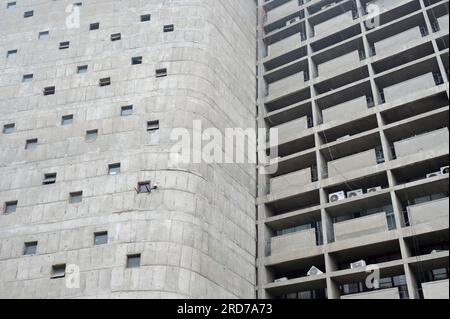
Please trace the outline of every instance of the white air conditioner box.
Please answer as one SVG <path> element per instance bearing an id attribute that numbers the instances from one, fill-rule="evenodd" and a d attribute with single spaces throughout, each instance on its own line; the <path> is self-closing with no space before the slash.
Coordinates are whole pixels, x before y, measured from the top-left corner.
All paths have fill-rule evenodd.
<path id="1" fill-rule="evenodd" d="M 329 201 L 331 202 L 335 202 L 346 199 L 346 195 L 344 191 L 340 191 L 329 195 Z"/>
<path id="2" fill-rule="evenodd" d="M 436 172 L 428 174 L 427 175 L 426 177 L 428 178 L 432 178 L 437 177 L 442 175 L 441 172 L 442 171 L 437 171 L 439 172 Z"/>
<path id="3" fill-rule="evenodd" d="M 356 197 L 364 195 L 364 191 L 361 189 L 357 189 L 359 190 L 355 190 L 347 192 L 347 197 L 350 198 Z"/>
<path id="4" fill-rule="evenodd" d="M 323 274 L 323 272 L 321 270 L 314 266 L 313 265 L 309 271 L 308 270 L 307 276 L 314 276 Z"/>
<path id="5" fill-rule="evenodd" d="M 286 26 L 287 26 L 291 25 L 300 21 L 300 17 L 297 17 L 292 19 L 288 21 L 287 20 Z"/>
<path id="6" fill-rule="evenodd" d="M 274 282 L 276 283 L 288 281 L 288 278 L 287 277 L 283 277 L 283 278 L 276 279 Z"/>
<path id="7" fill-rule="evenodd" d="M 353 269 L 362 268 L 367 266 L 366 262 L 363 260 L 361 260 L 350 264 L 351 267 L 349 268 Z"/>
<path id="8" fill-rule="evenodd" d="M 380 186 L 376 187 L 374 187 L 367 189 L 367 193 L 372 193 L 382 191 L 383 188 Z"/>

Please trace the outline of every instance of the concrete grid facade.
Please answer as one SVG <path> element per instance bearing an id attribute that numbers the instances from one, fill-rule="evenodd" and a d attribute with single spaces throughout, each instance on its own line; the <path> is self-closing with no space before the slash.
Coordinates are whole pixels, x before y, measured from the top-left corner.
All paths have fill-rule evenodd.
<path id="1" fill-rule="evenodd" d="M 267 177 L 259 176 L 258 211 L 258 297 L 263 298 L 310 299 L 353 299 L 448 298 L 448 234 L 449 220 L 448 195 L 449 135 L 448 128 L 449 66 L 448 1 L 428 0 L 325 0 L 317 1 L 259 0 L 259 26 L 258 89 L 259 123 L 279 129 L 279 156 L 272 165 L 278 165 L 277 173 Z M 380 289 L 375 291 L 366 287 L 366 266 L 377 263 L 380 274 Z"/>
<path id="2" fill-rule="evenodd" d="M 0 126 L 0 198 L 2 213 L 0 217 L 0 298 L 255 298 L 255 165 L 189 165 L 168 167 L 171 128 L 192 128 L 193 119 L 202 119 L 204 127 L 255 127 L 256 7 L 254 1 L 186 0 L 84 0 L 79 2 L 42 0 L 2 1 L 0 11 Z M 67 28 L 66 7 L 74 2 L 80 10 L 80 27 Z M 80 269 L 80 287 L 68 289 L 64 278 L 52 278 L 72 275 L 72 264 Z M 157 189 L 147 193 L 137 193 L 149 189 L 157 185 Z"/>
<path id="3" fill-rule="evenodd" d="M 59 1 L 3 0 L 0 9 L 0 201 L 0 298 L 271 298 L 290 299 L 407 298 L 448 298 L 449 257 L 448 246 L 448 147 L 449 79 L 448 66 L 448 0 L 270 0 L 109 0 Z M 172 128 L 193 128 L 193 120 L 202 120 L 203 128 L 279 128 L 278 157 L 271 161 L 277 173 L 258 176 L 256 164 L 203 164 L 169 165 Z M 363 264 L 377 264 L 380 272 L 380 289 L 374 291 L 364 285 L 368 274 Z M 67 28 L 68 4 L 80 10 L 80 27 Z M 74 264 L 80 272 L 79 288 L 66 286 Z"/>

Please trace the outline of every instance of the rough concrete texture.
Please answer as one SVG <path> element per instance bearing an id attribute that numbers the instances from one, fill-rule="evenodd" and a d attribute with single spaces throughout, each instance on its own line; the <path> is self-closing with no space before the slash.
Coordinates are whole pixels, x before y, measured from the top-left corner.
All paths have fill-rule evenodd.
<path id="1" fill-rule="evenodd" d="M 170 129 L 178 127 L 191 128 L 193 119 L 202 119 L 204 127 L 255 127 L 255 45 L 256 6 L 253 0 L 140 0 L 118 1 L 107 0 L 83 1 L 80 28 L 66 29 L 65 24 L 67 1 L 20 1 L 14 9 L 0 8 L 1 51 L 0 62 L 0 126 L 14 122 L 17 130 L 11 134 L 0 134 L 0 203 L 18 200 L 17 212 L 0 216 L 0 298 L 170 298 L 251 298 L 255 296 L 255 167 L 251 165 L 190 165 L 168 168 Z M 77 264 L 82 272 L 80 289 L 67 289 L 64 279 L 50 279 L 53 264 Z M 136 194 L 137 182 L 146 180 L 157 183 L 160 187 L 150 194 Z M 127 254 L 141 253 L 140 268 L 125 269 Z M 24 242 L 38 241 L 37 255 L 23 257 Z M 108 244 L 94 247 L 94 232 L 108 231 Z M 83 201 L 77 204 L 69 204 L 69 193 L 83 190 Z M 56 185 L 42 185 L 44 173 L 57 173 Z M 120 175 L 108 176 L 108 164 L 119 162 L 121 166 Z M 159 120 L 160 131 L 147 133 L 147 121 Z M 98 129 L 98 138 L 90 143 L 85 141 L 86 130 Z M 120 117 L 120 107 L 133 104 L 133 116 Z M 74 124 L 61 126 L 61 116 L 74 114 Z M 37 148 L 25 150 L 25 140 L 38 137 Z M 159 68 L 167 68 L 168 77 L 156 78 L 154 71 Z M 56 95 L 43 96 L 42 89 L 54 85 Z M 143 65 L 130 65 L 133 56 L 143 56 Z M 111 86 L 99 87 L 98 80 L 111 77 Z M 89 65 L 87 74 L 75 74 L 79 65 Z M 22 75 L 34 73 L 32 83 L 22 83 Z M 38 40 L 38 32 L 49 30 L 49 39 Z M 165 24 L 175 24 L 174 32 L 162 33 Z M 70 41 L 70 49 L 58 50 L 59 42 Z M 100 22 L 100 30 L 89 31 L 89 23 Z M 110 35 L 121 32 L 121 41 L 110 42 Z M 5 50 L 18 49 L 17 56 L 7 58 Z M 140 15 L 150 13 L 152 21 L 140 22 Z M 34 17 L 23 19 L 23 11 L 34 10 Z"/>

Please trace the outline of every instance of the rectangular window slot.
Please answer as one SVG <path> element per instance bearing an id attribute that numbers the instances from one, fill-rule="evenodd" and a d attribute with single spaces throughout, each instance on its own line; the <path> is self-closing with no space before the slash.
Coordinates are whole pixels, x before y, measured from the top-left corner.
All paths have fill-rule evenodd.
<path id="1" fill-rule="evenodd" d="M 59 265 L 53 265 L 52 267 L 52 271 L 51 278 L 53 279 L 64 278 L 66 274 L 66 264 L 61 264 Z"/>
<path id="2" fill-rule="evenodd" d="M 165 25 L 163 29 L 163 31 L 167 33 L 168 32 L 173 32 L 174 30 L 174 25 L 172 24 L 168 25 Z"/>
<path id="3" fill-rule="evenodd" d="M 94 233 L 94 245 L 98 246 L 99 245 L 103 245 L 108 243 L 108 232 L 104 231 L 105 232 L 100 232 Z"/>
<path id="4" fill-rule="evenodd" d="M 16 212 L 17 210 L 18 201 L 10 201 L 5 203 L 4 214 L 6 215 L 11 214 Z"/>
<path id="5" fill-rule="evenodd" d="M 44 177 L 43 184 L 46 185 L 54 184 L 56 183 L 56 179 L 57 175 L 56 173 L 47 173 L 49 174 L 45 174 Z"/>
<path id="6" fill-rule="evenodd" d="M 134 254 L 132 255 L 128 255 L 127 258 L 127 263 L 126 267 L 129 268 L 136 268 L 140 267 L 141 258 L 141 254 Z"/>
<path id="7" fill-rule="evenodd" d="M 44 88 L 43 94 L 45 95 L 43 96 L 54 95 L 55 93 L 55 88 L 53 85 L 52 87 L 48 87 Z"/>
<path id="8" fill-rule="evenodd" d="M 109 86 L 111 84 L 111 80 L 109 77 L 107 78 L 100 79 L 99 84 L 100 87 Z"/>
<path id="9" fill-rule="evenodd" d="M 122 106 L 121 109 L 121 116 L 129 116 L 133 114 L 133 106 L 131 105 L 127 105 L 129 106 Z"/>
<path id="10" fill-rule="evenodd" d="M 143 63 L 143 60 L 142 56 L 138 56 L 140 57 L 133 57 L 132 60 L 132 65 L 139 65 Z"/>
<path id="11" fill-rule="evenodd" d="M 25 149 L 29 150 L 30 149 L 34 149 L 36 148 L 38 143 L 38 139 L 30 139 L 26 141 L 26 144 Z"/>
<path id="12" fill-rule="evenodd" d="M 6 134 L 10 134 L 14 132 L 15 130 L 15 123 L 12 123 L 4 125 L 3 129 L 3 133 Z"/>
<path id="13" fill-rule="evenodd" d="M 60 50 L 68 49 L 70 46 L 70 42 L 68 41 L 63 41 L 65 42 L 60 42 L 59 47 Z"/>
<path id="14" fill-rule="evenodd" d="M 166 77 L 167 75 L 167 69 L 165 68 L 160 68 L 162 69 L 157 69 L 156 72 L 156 76 L 157 78 Z"/>
<path id="15" fill-rule="evenodd" d="M 73 123 L 73 117 L 74 119 L 73 115 L 66 115 L 62 117 L 61 124 L 64 125 L 69 125 Z"/>
<path id="16" fill-rule="evenodd" d="M 112 34 L 111 37 L 111 41 L 117 41 L 121 40 L 121 34 L 119 33 L 115 33 L 117 34 Z"/>
<path id="17" fill-rule="evenodd" d="M 120 173 L 121 168 L 121 164 L 119 163 L 115 163 L 113 164 L 109 164 L 108 167 L 108 174 L 111 175 L 116 175 Z"/>
<path id="18" fill-rule="evenodd" d="M 32 242 L 26 242 L 24 245 L 24 251 L 23 255 L 29 256 L 30 255 L 34 255 L 38 252 L 37 251 L 38 242 L 36 241 Z"/>
<path id="19" fill-rule="evenodd" d="M 77 192 L 74 192 L 70 193 L 70 197 L 69 201 L 72 205 L 73 204 L 81 203 L 82 201 L 83 192 L 81 191 Z"/>

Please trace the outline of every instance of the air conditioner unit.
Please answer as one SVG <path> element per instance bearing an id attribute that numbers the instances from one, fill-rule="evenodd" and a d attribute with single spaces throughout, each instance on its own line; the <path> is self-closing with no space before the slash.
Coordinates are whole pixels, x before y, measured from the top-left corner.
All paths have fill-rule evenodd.
<path id="1" fill-rule="evenodd" d="M 329 201 L 331 202 L 335 202 L 346 199 L 346 195 L 344 191 L 340 191 L 329 195 Z"/>
<path id="2" fill-rule="evenodd" d="M 437 177 L 442 175 L 441 172 L 442 171 L 437 171 L 439 172 L 436 172 L 428 174 L 427 175 L 426 177 L 428 178 L 432 178 Z"/>
<path id="3" fill-rule="evenodd" d="M 307 276 L 314 276 L 323 274 L 323 272 L 321 270 L 314 266 L 313 265 L 309 271 L 308 270 Z"/>
<path id="4" fill-rule="evenodd" d="M 380 186 L 376 187 L 375 187 L 367 189 L 367 193 L 372 193 L 382 191 L 383 188 Z"/>
<path id="5" fill-rule="evenodd" d="M 446 175 L 449 174 L 449 166 L 445 166 L 447 167 L 442 167 L 441 169 L 441 173 L 442 175 Z"/>
<path id="6" fill-rule="evenodd" d="M 435 254 L 443 252 L 447 252 L 447 250 L 440 250 L 434 249 L 436 250 L 432 250 L 431 253 L 431 254 Z"/>
<path id="7" fill-rule="evenodd" d="M 347 197 L 350 198 L 361 196 L 365 193 L 364 192 L 362 189 L 357 189 L 359 190 L 355 190 L 348 192 L 347 193 Z"/>
<path id="8" fill-rule="evenodd" d="M 339 138 L 335 141 L 339 142 L 347 140 L 352 137 L 350 136 L 352 135 L 348 135 L 344 136 L 340 138 Z"/>
<path id="9" fill-rule="evenodd" d="M 273 281 L 276 283 L 288 281 L 288 278 L 286 277 L 282 277 L 284 278 L 280 278 Z"/>
<path id="10" fill-rule="evenodd" d="M 286 26 L 287 26 L 291 25 L 300 21 L 300 17 L 297 17 L 292 19 L 288 21 L 287 20 Z"/>
<path id="11" fill-rule="evenodd" d="M 350 264 L 350 268 L 353 269 L 362 268 L 367 266 L 366 262 L 363 260 L 361 260 Z"/>

